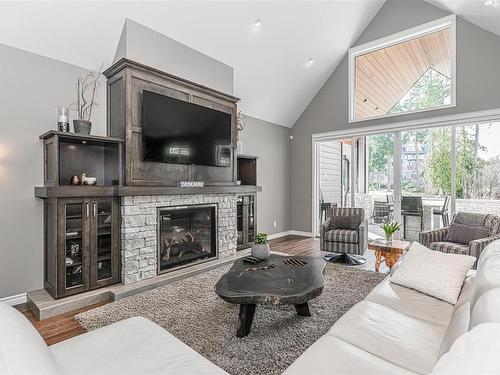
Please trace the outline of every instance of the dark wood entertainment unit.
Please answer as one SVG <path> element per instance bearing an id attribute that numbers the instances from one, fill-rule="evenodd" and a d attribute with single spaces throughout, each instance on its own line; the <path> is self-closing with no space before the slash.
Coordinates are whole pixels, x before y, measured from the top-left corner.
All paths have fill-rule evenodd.
<path id="1" fill-rule="evenodd" d="M 34 187 L 34 196 L 44 199 L 45 288 L 55 299 L 119 282 L 121 278 L 121 237 L 120 198 L 126 196 L 212 194 L 236 194 L 241 196 L 241 202 L 247 202 L 252 196 L 251 233 L 247 227 L 245 233 L 247 247 L 256 230 L 256 192 L 262 189 L 256 185 L 256 160 L 246 159 L 244 168 L 240 170 L 242 185 L 238 184 L 238 158 L 236 154 L 236 104 L 239 99 L 235 97 L 126 59 L 121 59 L 103 73 L 107 79 L 107 137 L 50 131 L 40 136 L 44 143 L 44 187 Z M 143 161 L 142 136 L 142 90 L 150 91 L 211 108 L 231 114 L 231 164 L 227 167 L 159 163 Z M 70 186 L 71 176 L 84 174 L 97 178 L 97 186 Z M 206 186 L 185 188 L 176 186 L 179 181 L 203 181 Z M 246 218 L 243 222 L 248 226 L 250 217 L 245 207 Z"/>

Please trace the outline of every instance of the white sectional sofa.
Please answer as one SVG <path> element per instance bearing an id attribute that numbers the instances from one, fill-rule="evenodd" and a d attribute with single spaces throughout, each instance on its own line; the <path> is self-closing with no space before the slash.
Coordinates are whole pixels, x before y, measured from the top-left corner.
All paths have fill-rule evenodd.
<path id="1" fill-rule="evenodd" d="M 478 261 L 477 271 L 471 271 L 465 280 L 458 302 L 454 305 L 390 282 L 388 277 L 370 292 L 364 301 L 359 302 L 337 321 L 329 331 L 309 348 L 285 371 L 285 375 L 324 374 L 426 374 L 433 372 L 440 374 L 500 374 L 500 272 L 500 240 L 486 247 Z M 225 372 L 157 325 L 144 318 L 131 318 L 48 347 L 28 320 L 14 308 L 0 304 L 0 374 L 18 375 L 31 374 L 43 375 L 47 374 L 226 374 Z"/>
<path id="2" fill-rule="evenodd" d="M 179 375 L 196 374 L 222 375 L 227 373 L 156 324 L 142 317 L 136 317 L 121 321 L 48 347 L 30 322 L 19 312 L 13 308 L 0 303 L 0 375 L 56 375 L 69 374 L 73 375 L 114 374 L 118 375 L 139 374 L 143 375 L 150 374 L 160 375 L 173 374 Z"/>
<path id="3" fill-rule="evenodd" d="M 457 304 L 453 305 L 413 290 L 391 283 L 388 277 L 371 291 L 364 301 L 359 302 L 338 320 L 328 332 L 311 346 L 285 371 L 285 375 L 320 374 L 430 374 L 457 339 L 477 326 L 488 323 L 494 323 L 500 328 L 500 241 L 496 241 L 488 246 L 482 253 L 477 265 L 477 271 L 470 271 L 464 283 Z M 475 374 L 494 373 L 500 374 L 499 354 L 484 359 L 482 363 L 477 366 Z M 459 357 L 466 367 L 473 356 L 468 357 L 467 352 L 475 349 L 471 346 Z M 485 370 L 490 365 L 485 360 L 495 364 L 496 372 Z M 500 345 L 500 338 L 495 338 L 496 345 Z M 440 374 L 444 365 L 440 364 Z"/>

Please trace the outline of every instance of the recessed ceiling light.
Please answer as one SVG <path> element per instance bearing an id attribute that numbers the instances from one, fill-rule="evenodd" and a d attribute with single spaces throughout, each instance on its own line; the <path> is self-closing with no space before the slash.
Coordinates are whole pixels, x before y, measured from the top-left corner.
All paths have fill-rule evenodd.
<path id="1" fill-rule="evenodd" d="M 257 19 L 253 22 L 252 26 L 254 30 L 258 30 L 260 29 L 262 25 L 262 21 L 259 19 Z"/>
<path id="2" fill-rule="evenodd" d="M 310 66 L 314 64 L 314 60 L 311 58 L 309 58 L 306 64 L 308 66 Z"/>
<path id="3" fill-rule="evenodd" d="M 495 5 L 495 0 L 486 0 L 484 4 L 488 6 L 491 6 Z"/>

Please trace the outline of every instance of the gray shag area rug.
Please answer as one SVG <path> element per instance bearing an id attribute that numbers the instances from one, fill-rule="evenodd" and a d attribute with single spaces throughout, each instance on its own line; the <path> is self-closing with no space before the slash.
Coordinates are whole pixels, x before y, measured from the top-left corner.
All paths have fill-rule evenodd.
<path id="1" fill-rule="evenodd" d="M 349 309 L 368 294 L 385 276 L 384 274 L 332 264 L 327 264 L 325 275 L 326 284 L 322 294 L 310 302 L 311 317 L 298 317 L 293 306 L 258 305 L 256 311 L 251 332 L 248 336 L 240 339 L 235 337 L 239 306 L 224 302 L 214 293 L 214 286 L 219 279 L 231 266 L 225 266 L 149 291 L 128 297 L 80 314 L 75 317 L 86 330 L 93 330 L 130 317 L 143 316 L 155 322 L 205 357 L 232 375 L 247 374 L 280 374 L 315 341 L 327 332 L 336 321 Z"/>

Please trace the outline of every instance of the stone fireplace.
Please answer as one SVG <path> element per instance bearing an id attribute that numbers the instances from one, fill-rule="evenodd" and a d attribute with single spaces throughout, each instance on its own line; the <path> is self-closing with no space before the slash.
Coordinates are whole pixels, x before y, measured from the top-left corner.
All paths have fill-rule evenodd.
<path id="1" fill-rule="evenodd" d="M 155 276 L 160 273 L 208 260 L 220 258 L 235 254 L 237 246 L 236 211 L 237 194 L 196 194 L 194 195 L 168 195 L 128 196 L 122 197 L 121 208 L 121 235 L 122 283 L 127 284 L 140 281 Z"/>

